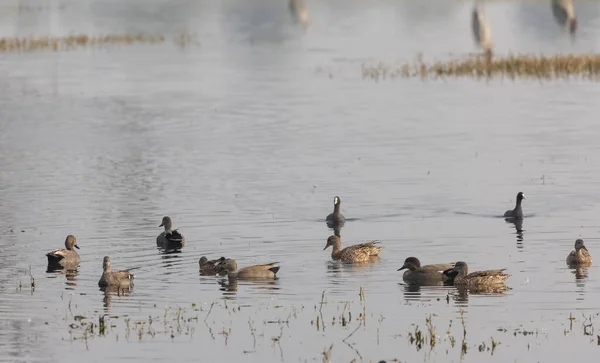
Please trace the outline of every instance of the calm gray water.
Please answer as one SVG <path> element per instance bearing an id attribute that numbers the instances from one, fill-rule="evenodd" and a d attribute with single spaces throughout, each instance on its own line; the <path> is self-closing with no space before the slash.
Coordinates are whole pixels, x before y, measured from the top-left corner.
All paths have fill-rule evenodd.
<path id="1" fill-rule="evenodd" d="M 0 360 L 5 361 L 213 361 L 319 362 L 330 345 L 332 362 L 388 360 L 454 362 L 461 361 L 461 308 L 467 329 L 465 362 L 561 362 L 574 357 L 597 357 L 596 331 L 582 329 L 586 315 L 596 322 L 600 300 L 599 269 L 594 266 L 577 274 L 563 263 L 576 238 L 584 238 L 593 256 L 600 256 L 599 240 L 600 90 L 590 81 L 531 82 L 454 80 L 446 82 L 395 79 L 378 83 L 361 78 L 363 62 L 402 62 L 421 54 L 432 59 L 475 52 L 470 30 L 471 1 L 372 1 L 346 0 L 308 1 L 311 23 L 306 30 L 292 22 L 285 0 L 159 1 L 26 1 L 12 0 L 0 4 L 0 36 L 145 33 L 165 35 L 168 41 L 159 45 L 104 46 L 67 52 L 1 53 L 0 63 Z M 547 1 L 492 1 L 485 7 L 497 53 L 579 53 L 596 51 L 600 45 L 600 4 L 592 1 L 576 1 L 580 27 L 575 42 L 557 27 Z M 451 288 L 406 288 L 397 270 L 409 255 L 431 264 L 465 259 L 473 270 L 505 267 L 512 275 L 507 294 L 464 295 Z M 379 263 L 358 267 L 331 264 L 329 251 L 322 251 L 330 232 L 324 222 L 336 194 L 342 197 L 342 211 L 350 220 L 342 231 L 344 245 L 378 239 L 385 247 Z M 215 277 L 199 277 L 197 260 L 202 255 L 235 257 L 240 265 L 281 261 L 280 278 L 274 282 L 229 284 Z M 103 255 L 110 255 L 114 268 L 139 267 L 133 292 L 124 296 L 98 291 Z M 77 274 L 46 273 L 46 251 L 61 247 L 67 234 L 77 235 L 82 262 Z M 169 215 L 188 241 L 182 253 L 163 255 L 154 247 L 162 216 Z M 432 314 L 438 337 L 436 347 L 417 349 L 408 336 Z M 497 215 L 512 207 L 518 190 L 527 194 L 522 235 Z M 106 315 L 108 332 L 85 331 L 86 324 Z M 182 47 L 169 40 L 181 33 L 194 34 L 198 43 Z M 501 342 L 492 353 L 490 339 Z M 35 290 L 30 289 L 30 273 L 35 279 Z"/>

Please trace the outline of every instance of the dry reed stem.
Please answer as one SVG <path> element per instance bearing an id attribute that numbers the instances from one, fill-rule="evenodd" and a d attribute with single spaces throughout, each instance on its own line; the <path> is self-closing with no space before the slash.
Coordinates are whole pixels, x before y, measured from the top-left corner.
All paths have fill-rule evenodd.
<path id="1" fill-rule="evenodd" d="M 534 79 L 547 80 L 576 78 L 592 80 L 597 80 L 600 74 L 600 54 L 582 54 L 554 55 L 550 56 L 529 54 L 515 55 L 510 53 L 507 57 L 499 57 L 471 56 L 464 59 L 454 59 L 442 61 L 424 61 L 420 57 L 415 61 L 394 66 L 380 62 L 375 65 L 367 65 L 363 64 L 362 69 L 363 78 L 370 78 L 378 81 L 383 79 L 400 77 L 404 78 L 441 79 L 461 77 L 469 77 L 479 79 L 503 78 L 516 79 Z"/>
<path id="2" fill-rule="evenodd" d="M 46 50 L 57 51 L 70 50 L 79 47 L 107 45 L 128 45 L 134 43 L 146 43 L 153 44 L 165 42 L 165 37 L 161 35 L 152 35 L 139 33 L 141 34 L 111 34 L 94 36 L 82 34 L 57 37 L 46 36 L 38 37 L 6 37 L 0 38 L 0 52 L 26 52 Z"/>

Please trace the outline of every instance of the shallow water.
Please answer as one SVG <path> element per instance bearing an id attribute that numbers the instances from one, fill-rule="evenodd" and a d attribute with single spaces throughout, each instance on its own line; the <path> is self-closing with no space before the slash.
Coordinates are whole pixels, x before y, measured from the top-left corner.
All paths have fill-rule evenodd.
<path id="1" fill-rule="evenodd" d="M 558 361 L 597 353 L 596 332 L 583 329 L 584 315 L 597 318 L 600 283 L 595 265 L 578 275 L 563 264 L 576 238 L 584 238 L 592 255 L 598 254 L 598 214 L 599 90 L 589 81 L 550 82 L 453 80 L 445 82 L 396 79 L 379 83 L 361 78 L 363 61 L 404 61 L 422 54 L 431 58 L 475 52 L 469 25 L 470 1 L 308 1 L 311 23 L 306 31 L 291 20 L 286 1 L 11 1 L 0 5 L 0 36 L 145 33 L 165 35 L 169 40 L 183 33 L 194 34 L 199 44 L 122 45 L 60 52 L 0 53 L 0 361 L 107 361 L 141 361 L 169 359 L 219 361 L 320 361 L 332 343 L 331 360 L 460 361 L 463 332 L 460 317 L 463 308 L 467 332 L 464 362 Z M 575 42 L 558 28 L 545 1 L 493 1 L 486 8 L 497 52 L 575 53 L 594 51 L 598 46 L 600 4 L 576 1 L 580 27 Z M 512 275 L 507 294 L 465 295 L 444 287 L 414 289 L 404 286 L 399 268 L 407 256 L 417 256 L 424 264 L 466 260 L 472 270 L 506 267 Z M 385 246 L 379 262 L 366 266 L 342 266 L 330 263 L 330 250 L 322 251 L 330 233 L 323 220 L 332 211 L 334 195 L 340 195 L 347 222 L 342 232 L 344 245 L 377 239 Z M 240 282 L 236 287 L 214 277 L 199 276 L 197 262 L 200 255 L 234 257 L 240 265 L 281 261 L 280 279 L 270 282 Z M 82 262 L 76 276 L 46 272 L 45 252 L 61 247 L 67 233 L 77 235 Z M 134 291 L 123 296 L 98 291 L 102 257 L 109 254 L 114 268 L 138 267 Z M 154 248 L 162 216 L 169 215 L 188 241 L 182 253 L 162 254 Z M 435 347 L 418 349 L 408 338 L 432 313 L 438 339 Z M 517 191 L 525 191 L 523 233 L 497 216 L 512 208 Z M 107 332 L 85 332 L 86 323 L 106 314 Z M 492 337 L 501 344 L 489 351 Z"/>

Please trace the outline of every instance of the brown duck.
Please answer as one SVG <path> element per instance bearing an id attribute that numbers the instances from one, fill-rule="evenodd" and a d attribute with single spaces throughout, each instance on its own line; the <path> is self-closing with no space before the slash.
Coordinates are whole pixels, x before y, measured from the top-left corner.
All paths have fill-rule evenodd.
<path id="1" fill-rule="evenodd" d="M 335 235 L 331 235 L 327 240 L 326 245 L 323 250 L 324 250 L 331 246 L 333 247 L 331 256 L 333 260 L 339 260 L 343 262 L 369 262 L 370 257 L 378 256 L 379 252 L 384 248 L 376 245 L 380 242 L 374 241 L 368 242 L 356 245 L 348 246 L 341 250 L 341 238 Z"/>

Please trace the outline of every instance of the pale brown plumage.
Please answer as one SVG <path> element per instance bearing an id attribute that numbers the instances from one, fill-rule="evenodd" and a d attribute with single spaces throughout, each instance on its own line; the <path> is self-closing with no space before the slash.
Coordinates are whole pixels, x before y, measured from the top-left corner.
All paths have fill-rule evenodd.
<path id="1" fill-rule="evenodd" d="M 205 275 L 213 275 L 217 274 L 218 270 L 220 264 L 226 261 L 228 261 L 231 259 L 225 259 L 225 257 L 220 257 L 219 259 L 209 260 L 204 256 L 202 256 L 199 261 L 200 274 Z"/>
<path id="2" fill-rule="evenodd" d="M 52 269 L 58 268 L 76 269 L 80 262 L 80 257 L 74 248 L 80 249 L 77 244 L 76 237 L 72 235 L 68 235 L 65 240 L 65 249 L 57 249 L 47 253 L 46 255 L 48 260 L 48 267 Z"/>
<path id="3" fill-rule="evenodd" d="M 460 261 L 455 264 L 454 268 L 444 271 L 444 275 L 453 277 L 454 285 L 470 288 L 477 288 L 482 286 L 497 285 L 504 284 L 504 281 L 512 275 L 504 273 L 505 269 L 479 271 L 468 273 L 468 265 L 464 262 Z"/>
<path id="4" fill-rule="evenodd" d="M 331 256 L 333 260 L 340 260 L 343 262 L 368 262 L 370 258 L 378 255 L 383 248 L 382 246 L 377 246 L 378 241 L 373 241 L 346 247 L 341 250 L 341 238 L 335 235 L 331 235 L 327 240 L 327 243 L 324 250 L 331 246 L 333 247 Z"/>
<path id="5" fill-rule="evenodd" d="M 122 270 L 112 271 L 110 267 L 110 260 L 109 256 L 105 256 L 103 262 L 103 273 L 98 283 L 99 287 L 109 287 L 130 288 L 133 284 L 134 275 L 131 274 L 129 270 Z"/>
<path id="6" fill-rule="evenodd" d="M 227 274 L 229 278 L 250 279 L 272 279 L 276 277 L 276 275 L 280 268 L 277 264 L 279 262 L 249 266 L 242 268 L 238 270 L 236 261 L 232 259 L 225 259 L 224 261 L 218 264 L 216 269 L 218 274 L 223 275 Z"/>
<path id="7" fill-rule="evenodd" d="M 581 239 L 577 239 L 574 246 L 574 250 L 570 252 L 566 259 L 566 263 L 569 265 L 592 265 L 592 257 L 584 244 L 584 241 Z"/>

